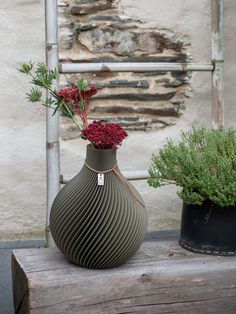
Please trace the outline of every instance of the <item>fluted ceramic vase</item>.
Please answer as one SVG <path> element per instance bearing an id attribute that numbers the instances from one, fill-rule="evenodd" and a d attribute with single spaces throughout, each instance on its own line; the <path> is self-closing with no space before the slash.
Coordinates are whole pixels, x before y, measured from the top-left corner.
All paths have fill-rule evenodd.
<path id="1" fill-rule="evenodd" d="M 142 198 L 130 183 L 121 174 L 117 165 L 116 156 L 116 150 L 97 150 L 88 145 L 85 163 L 80 172 L 67 184 L 60 191 L 54 201 L 51 210 L 50 221 L 50 225 L 52 236 L 57 246 L 67 259 L 76 264 L 83 267 L 98 269 L 111 268 L 120 265 L 133 255 L 140 246 L 143 240 L 147 227 L 147 213 Z M 98 177 L 103 180 L 98 184 Z"/>

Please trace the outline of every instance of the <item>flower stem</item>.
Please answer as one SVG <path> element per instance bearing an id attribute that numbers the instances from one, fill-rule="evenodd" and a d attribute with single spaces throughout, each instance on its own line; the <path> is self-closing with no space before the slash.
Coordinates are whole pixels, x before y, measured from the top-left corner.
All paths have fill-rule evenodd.
<path id="1" fill-rule="evenodd" d="M 76 120 L 66 104 L 64 102 L 63 105 L 69 115 L 68 116 L 71 120 L 72 118 L 72 120 L 79 128 L 81 131 L 83 128 L 81 126 Z"/>

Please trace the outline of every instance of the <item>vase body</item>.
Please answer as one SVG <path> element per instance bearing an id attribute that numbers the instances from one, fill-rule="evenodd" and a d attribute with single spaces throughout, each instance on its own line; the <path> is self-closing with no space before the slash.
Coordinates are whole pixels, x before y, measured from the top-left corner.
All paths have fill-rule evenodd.
<path id="1" fill-rule="evenodd" d="M 180 240 L 179 242 L 181 246 L 191 251 L 204 254 L 227 255 L 236 255 L 236 206 L 225 207 L 221 207 L 211 203 L 212 202 L 205 202 L 201 205 L 191 205 L 183 204 L 182 212 L 180 236 Z"/>
<path id="2" fill-rule="evenodd" d="M 51 209 L 50 220 L 50 225 L 52 236 L 57 246 L 67 259 L 73 263 L 83 267 L 98 269 L 111 268 L 119 265 L 123 263 L 136 252 L 143 240 L 147 227 L 147 213 L 145 208 L 142 204 L 142 199 L 138 193 L 120 173 L 118 167 L 115 168 L 119 173 L 119 177 L 115 172 L 111 170 L 116 164 L 116 150 L 97 150 L 88 145 L 87 148 L 86 163 L 78 174 L 67 184 L 61 189 L 54 201 Z M 108 173 L 104 173 L 104 185 L 98 185 L 98 174 L 94 171 L 106 171 L 111 169 Z"/>

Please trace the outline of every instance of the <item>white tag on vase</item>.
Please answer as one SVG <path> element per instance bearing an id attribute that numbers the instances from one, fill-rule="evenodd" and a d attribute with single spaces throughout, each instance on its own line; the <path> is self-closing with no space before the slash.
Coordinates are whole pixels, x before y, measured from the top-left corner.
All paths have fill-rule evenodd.
<path id="1" fill-rule="evenodd" d="M 104 174 L 102 173 L 98 173 L 98 185 L 104 185 Z"/>

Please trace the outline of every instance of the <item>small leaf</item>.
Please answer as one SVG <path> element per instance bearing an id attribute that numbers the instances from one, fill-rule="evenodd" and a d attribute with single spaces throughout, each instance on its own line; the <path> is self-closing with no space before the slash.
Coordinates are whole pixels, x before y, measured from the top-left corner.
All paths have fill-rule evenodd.
<path id="1" fill-rule="evenodd" d="M 27 75 L 30 73 L 33 67 L 33 65 L 31 61 L 28 63 L 20 63 L 18 67 L 17 68 L 18 71 Z"/>
<path id="2" fill-rule="evenodd" d="M 43 75 L 47 74 L 48 70 L 47 65 L 42 62 L 41 62 L 37 64 L 36 71 L 35 71 L 39 76 L 40 74 Z"/>
<path id="3" fill-rule="evenodd" d="M 28 101 L 33 102 L 39 102 L 41 99 L 42 95 L 42 91 L 38 90 L 40 89 L 33 87 L 31 88 L 29 93 L 26 93 Z"/>
<path id="4" fill-rule="evenodd" d="M 54 110 L 54 111 L 52 115 L 53 117 L 59 109 L 61 104 L 59 103 L 58 103 Z"/>
<path id="5" fill-rule="evenodd" d="M 83 91 L 87 89 L 89 84 L 87 80 L 83 79 L 79 79 L 77 82 L 77 85 L 81 92 L 82 91 Z"/>

